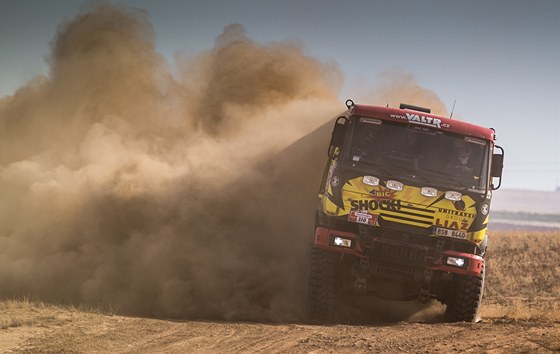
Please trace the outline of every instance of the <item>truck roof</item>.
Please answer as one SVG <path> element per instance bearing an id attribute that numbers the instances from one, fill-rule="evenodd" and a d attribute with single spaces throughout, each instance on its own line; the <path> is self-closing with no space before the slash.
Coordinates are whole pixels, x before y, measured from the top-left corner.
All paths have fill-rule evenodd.
<path id="1" fill-rule="evenodd" d="M 433 128 L 448 132 L 451 132 L 473 137 L 485 139 L 492 141 L 494 140 L 494 130 L 462 121 L 422 112 L 409 109 L 401 109 L 378 106 L 355 104 L 349 108 L 349 114 L 358 116 L 374 118 L 402 123 L 409 123 Z"/>

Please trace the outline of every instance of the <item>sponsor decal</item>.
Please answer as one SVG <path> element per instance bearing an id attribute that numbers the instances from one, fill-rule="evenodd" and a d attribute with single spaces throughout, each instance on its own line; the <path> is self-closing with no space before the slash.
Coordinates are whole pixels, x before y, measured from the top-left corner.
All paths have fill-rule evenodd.
<path id="1" fill-rule="evenodd" d="M 388 211 L 396 211 L 401 209 L 401 200 L 392 200 L 386 199 L 378 200 L 372 199 L 370 200 L 351 200 L 351 204 L 352 210 L 379 210 L 377 209 Z"/>
<path id="2" fill-rule="evenodd" d="M 377 225 L 378 216 L 374 214 L 371 214 L 366 211 L 362 210 L 351 210 L 348 216 L 348 220 L 352 222 L 360 223 L 370 225 Z"/>
<path id="3" fill-rule="evenodd" d="M 441 119 L 425 116 L 412 113 L 406 113 L 406 116 L 409 122 L 412 123 L 433 127 L 440 128 L 444 127 L 446 128 L 450 126 L 447 124 L 442 124 Z"/>
<path id="4" fill-rule="evenodd" d="M 395 199 L 394 198 L 394 192 L 392 191 L 385 191 L 373 190 L 369 192 L 374 198 Z"/>
<path id="5" fill-rule="evenodd" d="M 445 219 L 452 220 L 457 220 L 462 221 L 464 220 L 468 222 L 468 221 L 465 217 L 456 215 L 446 214 L 445 217 Z"/>
<path id="6" fill-rule="evenodd" d="M 435 225 L 440 227 L 452 229 L 458 230 L 456 229 L 467 230 L 468 228 L 468 220 L 466 219 L 457 221 L 451 220 L 445 219 L 447 220 L 442 220 L 438 218 L 436 218 L 435 223 Z"/>
<path id="7" fill-rule="evenodd" d="M 391 114 L 390 117 L 393 118 L 399 119 L 408 120 L 407 117 L 406 117 L 402 115 L 395 114 Z"/>
<path id="8" fill-rule="evenodd" d="M 338 177 L 337 176 L 333 176 L 331 180 L 331 185 L 332 187 L 336 187 L 338 186 L 340 181 Z"/>
<path id="9" fill-rule="evenodd" d="M 451 210 L 449 209 L 438 208 L 438 211 L 441 213 L 459 216 L 462 217 L 471 218 L 475 218 L 476 216 L 476 214 L 466 212 L 462 211 Z"/>

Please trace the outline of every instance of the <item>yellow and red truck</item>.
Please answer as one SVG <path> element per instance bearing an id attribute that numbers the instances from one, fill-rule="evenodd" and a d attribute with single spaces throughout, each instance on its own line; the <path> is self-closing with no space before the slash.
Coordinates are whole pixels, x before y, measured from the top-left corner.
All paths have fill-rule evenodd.
<path id="1" fill-rule="evenodd" d="M 356 104 L 348 99 L 347 111 L 336 119 L 328 151 L 328 159 L 323 176 L 315 219 L 315 231 L 309 258 L 308 295 L 308 314 L 313 321 L 330 321 L 338 303 L 337 299 L 347 294 L 369 295 L 392 300 L 417 300 L 424 304 L 435 299 L 446 305 L 446 321 L 476 321 L 484 287 L 485 257 L 488 240 L 487 230 L 492 192 L 501 186 L 504 150 L 495 143 L 495 130 L 475 125 L 466 122 L 431 114 L 427 108 L 403 104 L 396 108 Z"/>

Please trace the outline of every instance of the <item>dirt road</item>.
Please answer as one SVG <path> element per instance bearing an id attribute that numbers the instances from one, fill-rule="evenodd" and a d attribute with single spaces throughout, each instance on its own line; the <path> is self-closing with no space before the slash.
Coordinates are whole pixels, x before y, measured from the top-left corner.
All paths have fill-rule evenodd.
<path id="1" fill-rule="evenodd" d="M 192 321 L 179 321 L 128 317 L 103 314 L 24 301 L 5 301 L 0 303 L 2 310 L 0 316 L 0 353 L 21 352 L 121 352 L 147 353 L 160 352 L 392 352 L 522 352 L 560 352 L 560 321 L 547 319 L 534 320 L 514 319 L 506 316 L 485 318 L 481 323 L 397 323 L 360 326 L 340 325 L 272 324 L 232 322 Z"/>

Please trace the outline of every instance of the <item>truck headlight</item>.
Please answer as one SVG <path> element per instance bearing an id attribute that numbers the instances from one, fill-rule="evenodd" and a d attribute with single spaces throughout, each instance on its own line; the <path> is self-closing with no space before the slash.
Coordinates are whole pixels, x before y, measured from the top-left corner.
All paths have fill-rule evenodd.
<path id="1" fill-rule="evenodd" d="M 351 248 L 352 244 L 352 240 L 350 239 L 343 238 L 338 236 L 335 236 L 333 242 L 335 246 L 343 247 L 350 248 Z"/>
<path id="2" fill-rule="evenodd" d="M 464 258 L 456 257 L 447 257 L 446 262 L 446 264 L 458 267 L 462 267 L 461 268 L 465 266 L 466 262 Z"/>

